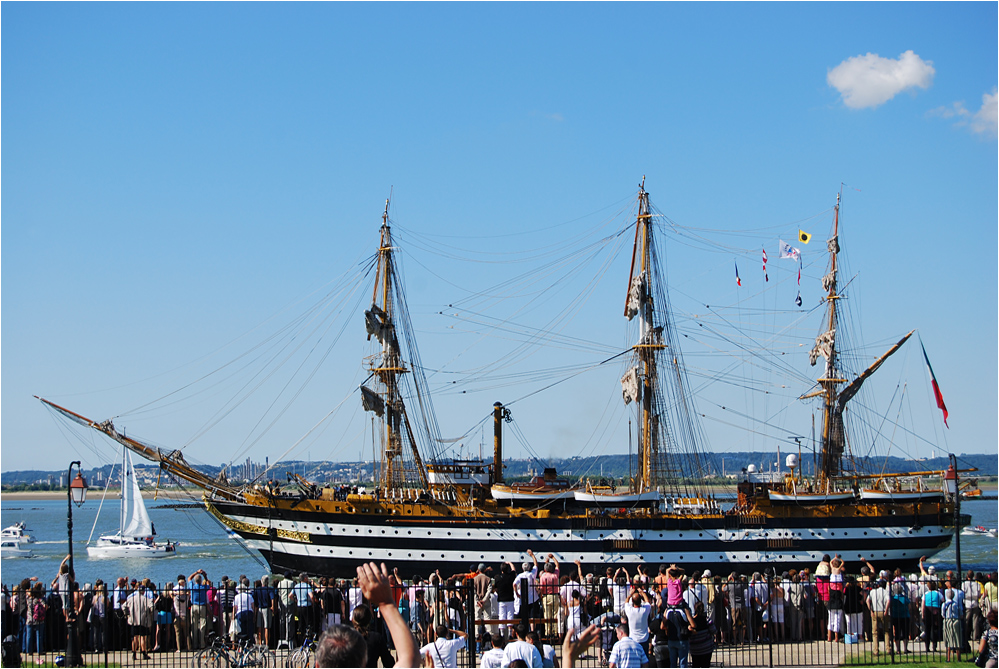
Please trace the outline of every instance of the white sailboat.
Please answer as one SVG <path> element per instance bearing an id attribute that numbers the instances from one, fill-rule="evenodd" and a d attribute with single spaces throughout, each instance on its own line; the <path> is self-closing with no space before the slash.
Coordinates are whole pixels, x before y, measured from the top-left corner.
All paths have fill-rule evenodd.
<path id="1" fill-rule="evenodd" d="M 156 544 L 153 539 L 154 531 L 140 491 L 130 453 L 123 448 L 120 522 L 118 532 L 114 534 L 101 535 L 95 545 L 87 547 L 88 555 L 92 558 L 143 558 L 166 557 L 176 555 L 176 543 Z"/>

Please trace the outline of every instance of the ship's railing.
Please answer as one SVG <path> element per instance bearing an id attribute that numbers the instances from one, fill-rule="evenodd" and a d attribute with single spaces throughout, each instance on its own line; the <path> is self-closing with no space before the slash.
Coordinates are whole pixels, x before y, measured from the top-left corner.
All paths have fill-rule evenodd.
<path id="1" fill-rule="evenodd" d="M 951 581 L 951 601 L 965 599 L 964 610 L 951 615 L 956 604 L 934 607 L 939 592 L 946 604 L 947 574 L 881 579 L 861 573 L 838 583 L 825 576 L 766 573 L 716 577 L 693 572 L 681 582 L 684 605 L 697 611 L 695 636 L 683 638 L 670 626 L 677 613 L 658 599 L 662 585 L 640 573 L 638 582 L 613 568 L 609 574 L 586 574 L 578 584 L 575 567 L 562 564 L 561 585 L 546 585 L 522 577 L 513 602 L 501 602 L 496 580 L 475 582 L 475 572 L 443 577 L 436 583 L 407 581 L 393 587 L 399 607 L 421 645 L 433 641 L 436 625 L 464 631 L 469 643 L 458 653 L 458 667 L 476 667 L 489 647 L 488 637 L 508 637 L 517 629 L 537 632 L 542 651 L 551 652 L 561 661 L 564 636 L 597 623 L 598 639 L 577 662 L 577 666 L 607 666 L 615 641 L 617 623 L 631 619 L 633 631 L 641 628 L 639 609 L 624 604 L 636 593 L 652 602 L 645 619 L 651 634 L 643 645 L 653 666 L 662 666 L 671 649 L 705 667 L 706 655 L 695 650 L 710 650 L 709 666 L 812 666 L 943 665 L 952 644 L 952 659 L 969 663 L 976 657 L 982 634 L 989 629 L 985 613 L 999 610 L 995 573 Z M 20 588 L 5 584 L 2 621 L 5 667 L 9 650 L 20 649 L 22 664 L 69 665 L 67 610 L 75 611 L 80 665 L 99 667 L 153 666 L 198 667 L 198 652 L 210 633 L 231 639 L 231 595 L 213 588 L 204 609 L 189 610 L 182 625 L 162 589 L 148 589 L 156 614 L 148 629 L 133 627 L 114 605 L 115 594 L 104 589 L 79 591 L 65 602 L 59 592 L 41 591 L 46 605 L 43 625 L 26 619 Z M 331 595 L 336 588 L 345 602 L 352 602 L 357 594 L 348 581 L 327 577 L 328 584 L 300 586 L 310 593 L 305 607 L 283 603 L 276 590 L 250 590 L 261 602 L 276 595 L 270 617 L 257 613 L 254 632 L 241 631 L 251 645 L 259 644 L 260 666 L 290 666 L 294 652 L 307 639 L 318 637 L 328 623 L 325 607 L 338 598 Z M 427 605 L 427 618 L 419 625 L 412 614 L 418 589 Z M 377 614 L 371 626 L 389 636 Z M 104 602 L 105 616 L 98 615 L 94 601 Z M 234 663 L 239 655 L 234 645 L 228 652 Z M 882 601 L 889 615 L 877 611 Z M 145 648 L 152 660 L 141 657 Z"/>

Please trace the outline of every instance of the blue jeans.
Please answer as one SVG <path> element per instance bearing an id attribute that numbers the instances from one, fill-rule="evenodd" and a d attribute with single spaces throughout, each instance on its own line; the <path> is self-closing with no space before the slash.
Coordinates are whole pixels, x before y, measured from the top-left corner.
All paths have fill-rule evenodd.
<path id="1" fill-rule="evenodd" d="M 680 641 L 670 640 L 668 644 L 670 656 L 670 667 L 688 668 L 689 641 L 685 640 Z"/>
<path id="2" fill-rule="evenodd" d="M 44 623 L 36 624 L 27 624 L 27 631 L 24 638 L 23 651 L 26 654 L 33 652 L 41 653 L 44 652 Z M 36 647 L 34 651 L 31 650 L 32 646 Z"/>

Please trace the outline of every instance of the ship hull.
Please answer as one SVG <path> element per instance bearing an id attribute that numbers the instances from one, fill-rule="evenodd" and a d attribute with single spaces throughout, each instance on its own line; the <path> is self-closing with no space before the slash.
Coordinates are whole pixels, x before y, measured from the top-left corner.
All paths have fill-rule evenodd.
<path id="1" fill-rule="evenodd" d="M 748 573 L 765 568 L 813 567 L 826 554 L 838 554 L 846 561 L 869 561 L 881 568 L 914 567 L 921 556 L 930 557 L 949 546 L 954 532 L 939 514 L 900 514 L 865 517 L 855 515 L 756 517 L 747 525 L 737 516 L 670 517 L 555 516 L 546 518 L 512 517 L 499 521 L 488 518 L 403 518 L 386 514 L 335 513 L 313 510 L 295 510 L 229 502 L 209 502 L 209 510 L 267 560 L 275 572 L 304 572 L 318 575 L 348 577 L 359 564 L 370 561 L 383 562 L 398 569 L 401 576 L 425 575 L 439 568 L 443 574 L 467 571 L 470 565 L 529 562 L 526 550 L 555 555 L 560 561 L 580 561 L 587 571 L 611 565 L 666 564 Z"/>

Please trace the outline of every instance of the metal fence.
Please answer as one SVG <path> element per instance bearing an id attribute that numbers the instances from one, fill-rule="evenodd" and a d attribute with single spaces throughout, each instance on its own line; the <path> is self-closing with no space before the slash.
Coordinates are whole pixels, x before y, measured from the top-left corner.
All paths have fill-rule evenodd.
<path id="1" fill-rule="evenodd" d="M 965 604 L 954 620 L 954 604 L 947 605 L 945 575 L 906 580 L 849 577 L 841 583 L 821 577 L 774 573 L 755 576 L 711 577 L 683 582 L 683 600 L 688 608 L 702 606 L 711 648 L 710 657 L 690 657 L 690 638 L 675 629 L 669 633 L 670 609 L 657 598 L 657 584 L 585 579 L 547 588 L 522 582 L 518 599 L 528 606 L 500 606 L 495 592 L 480 603 L 472 581 L 459 579 L 432 586 L 405 584 L 395 590 L 403 617 L 412 617 L 412 594 L 423 589 L 428 617 L 422 625 L 412 625 L 421 645 L 433 640 L 437 624 L 467 633 L 466 647 L 458 653 L 458 667 L 476 667 L 490 644 L 482 642 L 482 633 L 506 637 L 521 623 L 538 634 L 540 650 L 561 659 L 561 644 L 566 632 L 594 623 L 601 627 L 598 642 L 577 662 L 577 666 L 606 666 L 616 637 L 615 625 L 629 616 L 623 602 L 638 590 L 652 601 L 648 617 L 651 634 L 644 645 L 652 666 L 665 666 L 671 644 L 676 653 L 703 666 L 865 666 L 945 662 L 951 644 L 953 658 L 971 662 L 986 624 L 983 612 L 997 606 L 987 592 L 994 592 L 995 578 L 954 581 L 951 596 Z M 265 634 L 260 626 L 266 619 L 257 612 L 253 633 L 241 632 L 245 646 L 258 646 L 252 654 L 231 643 L 199 657 L 198 651 L 210 645 L 208 637 L 231 638 L 231 612 L 226 610 L 227 596 L 214 595 L 203 610 L 190 610 L 184 622 L 167 613 L 159 588 L 147 593 L 160 611 L 149 628 L 132 627 L 107 590 L 79 592 L 70 608 L 59 593 L 43 592 L 45 607 L 40 623 L 31 618 L 34 601 L 6 587 L 2 627 L 6 658 L 11 644 L 21 651 L 22 663 L 71 666 L 302 666 L 311 659 L 295 651 L 320 635 L 327 621 L 322 590 L 315 590 L 314 604 L 287 608 L 278 597 Z M 328 586 L 340 588 L 345 601 L 351 601 L 350 585 L 342 582 Z M 389 637 L 376 613 L 371 628 Z"/>

